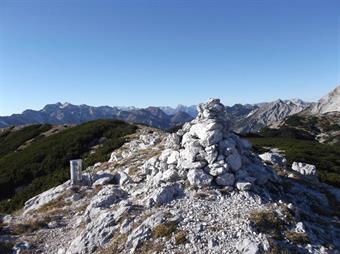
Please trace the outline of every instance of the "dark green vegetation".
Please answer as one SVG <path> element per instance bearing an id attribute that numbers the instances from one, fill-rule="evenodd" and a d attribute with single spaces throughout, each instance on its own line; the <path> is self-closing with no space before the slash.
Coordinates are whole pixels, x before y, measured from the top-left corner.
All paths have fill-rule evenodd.
<path id="1" fill-rule="evenodd" d="M 317 140 L 319 135 L 322 134 L 323 138 L 322 143 L 340 145 L 340 114 L 335 112 L 326 114 L 313 116 L 307 115 L 294 115 L 286 118 L 283 124 L 280 128 L 276 129 L 266 128 L 262 129 L 260 135 L 268 137 L 276 137 L 291 138 L 307 140 Z"/>
<path id="2" fill-rule="evenodd" d="M 284 151 L 289 165 L 296 161 L 303 162 L 316 165 L 319 177 L 321 181 L 340 188 L 340 124 L 340 113 L 330 113 L 316 116 L 304 115 L 294 115 L 287 118 L 279 129 L 272 129 L 267 127 L 262 129 L 259 134 L 247 134 L 245 137 L 249 139 L 253 144 L 255 150 L 259 153 L 265 152 L 268 147 L 274 147 Z M 323 134 L 323 139 L 321 144 L 317 138 L 319 134 Z"/>
<path id="3" fill-rule="evenodd" d="M 53 126 L 46 124 L 36 124 L 38 125 L 33 125 L 25 127 L 16 131 L 11 131 L 14 129 L 12 128 L 8 129 L 0 134 L 0 157 L 1 157 L 11 152 L 13 152 L 17 150 L 21 145 L 30 140 L 37 137 L 39 135 L 44 132 L 48 131 Z"/>
<path id="4" fill-rule="evenodd" d="M 332 185 L 340 188 L 340 147 L 336 145 L 321 144 L 316 141 L 304 140 L 290 138 L 274 137 L 255 136 L 247 138 L 253 143 L 254 150 L 260 153 L 266 151 L 266 147 L 275 147 L 280 149 L 284 151 L 289 165 L 290 165 L 295 161 L 303 162 L 316 165 L 319 177 L 321 181 Z"/>
<path id="5" fill-rule="evenodd" d="M 69 160 L 79 158 L 84 159 L 86 167 L 97 162 L 108 160 L 110 152 L 122 145 L 126 140 L 125 136 L 135 132 L 136 126 L 121 121 L 107 120 L 97 120 L 67 129 L 46 137 L 39 134 L 52 127 L 48 125 L 35 125 L 26 127 L 18 131 L 11 131 L 1 134 L 0 139 L 0 147 L 1 151 L 0 162 L 0 212 L 10 212 L 21 207 L 27 199 L 61 183 L 69 179 Z M 37 137 L 32 142 L 23 149 L 16 149 L 33 137 Z M 16 192 L 19 186 L 21 190 Z"/>

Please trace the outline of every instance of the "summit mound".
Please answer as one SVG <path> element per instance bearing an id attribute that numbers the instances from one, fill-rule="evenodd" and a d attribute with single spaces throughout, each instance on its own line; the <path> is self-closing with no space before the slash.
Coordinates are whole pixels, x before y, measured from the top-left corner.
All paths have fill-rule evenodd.
<path id="1" fill-rule="evenodd" d="M 218 99 L 212 99 L 198 106 L 198 116 L 175 133 L 170 134 L 157 129 L 141 126 L 129 137 L 129 141 L 113 152 L 109 161 L 88 167 L 81 175 L 80 185 L 73 185 L 70 180 L 27 201 L 22 211 L 3 217 L 0 242 L 4 247 L 15 243 L 14 250 L 23 250 L 38 253 L 78 254 L 97 253 L 236 253 L 252 254 L 265 253 L 336 253 L 340 246 L 339 208 L 340 196 L 339 189 L 319 182 L 317 178 L 317 169 L 311 165 L 298 163 L 299 168 L 289 167 L 285 158 L 277 151 L 259 157 L 251 148 L 251 144 L 230 131 L 225 108 Z M 313 168 L 313 176 L 305 174 L 305 167 Z"/>

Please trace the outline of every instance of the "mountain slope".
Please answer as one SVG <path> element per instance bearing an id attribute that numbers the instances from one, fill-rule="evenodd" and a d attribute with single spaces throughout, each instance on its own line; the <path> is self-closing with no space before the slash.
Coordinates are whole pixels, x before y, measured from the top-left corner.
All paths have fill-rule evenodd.
<path id="1" fill-rule="evenodd" d="M 0 211 L 10 211 L 19 207 L 28 198 L 62 182 L 69 178 L 69 160 L 77 158 L 84 158 L 87 165 L 91 165 L 98 161 L 107 160 L 111 151 L 121 145 L 125 142 L 125 136 L 134 132 L 137 127 L 120 121 L 106 120 L 97 120 L 63 130 L 55 134 L 47 136 L 42 135 L 50 126 L 45 127 L 40 125 L 25 127 L 18 131 L 11 131 L 5 136 L 0 136 L 0 148 L 4 145 L 11 148 L 6 151 L 0 158 Z M 17 148 L 31 138 L 35 138 L 27 146 L 19 150 Z M 7 201 L 8 197 L 12 200 Z M 31 130 L 34 129 L 35 133 Z"/>
<path id="2" fill-rule="evenodd" d="M 328 94 L 323 97 L 313 106 L 309 109 L 310 113 L 313 114 L 324 114 L 330 112 L 339 112 L 340 110 L 340 85 Z"/>
<path id="3" fill-rule="evenodd" d="M 288 116 L 298 113 L 302 111 L 307 108 L 311 104 L 303 102 L 299 100 L 288 100 L 286 101 L 278 100 L 273 102 L 260 104 L 261 105 L 248 106 L 245 108 L 238 106 L 241 113 L 239 114 L 233 114 L 230 120 L 232 129 L 240 133 L 252 133 L 260 131 L 263 128 L 267 126 L 276 126 L 284 119 Z"/>
<path id="4" fill-rule="evenodd" d="M 340 246 L 340 227 L 338 222 L 340 194 L 339 190 L 295 171 L 287 165 L 275 167 L 261 160 L 248 141 L 240 138 L 228 128 L 223 105 L 216 99 L 200 105 L 198 117 L 185 125 L 175 133 L 167 134 L 160 130 L 153 131 L 142 125 L 143 135 L 132 135 L 131 140 L 112 152 L 110 160 L 81 172 L 84 180 L 74 184 L 69 181 L 36 196 L 26 202 L 22 210 L 9 216 L 0 217 L 0 248 L 5 244 L 10 253 L 11 245 L 26 252 L 39 253 L 79 254 L 132 253 L 241 253 L 245 254 L 254 253 L 336 253 Z M 336 161 L 340 153 L 336 152 L 332 156 Z M 293 147 L 288 143 L 287 150 Z M 303 144 L 297 148 L 304 149 Z"/>

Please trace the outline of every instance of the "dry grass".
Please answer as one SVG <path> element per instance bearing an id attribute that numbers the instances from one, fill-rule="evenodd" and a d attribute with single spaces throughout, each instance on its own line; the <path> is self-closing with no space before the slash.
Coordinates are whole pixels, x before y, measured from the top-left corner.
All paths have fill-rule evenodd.
<path id="1" fill-rule="evenodd" d="M 249 218 L 250 220 L 255 226 L 259 232 L 264 233 L 269 235 L 275 239 L 279 239 L 283 238 L 281 232 L 283 227 L 283 223 L 273 211 L 262 211 L 260 212 L 255 212 L 251 213 Z"/>
<path id="2" fill-rule="evenodd" d="M 34 211 L 35 215 L 37 213 L 42 213 L 44 214 L 49 213 L 55 210 L 56 210 L 60 211 L 63 208 L 70 205 L 71 203 L 70 201 L 66 201 L 66 198 L 71 196 L 74 193 L 70 190 L 67 190 L 61 195 L 57 198 L 48 203 L 43 205 L 39 208 L 35 210 Z"/>
<path id="3" fill-rule="evenodd" d="M 162 243 L 156 243 L 150 240 L 149 241 L 145 241 L 143 244 L 137 251 L 138 254 L 151 254 L 158 253 L 162 251 L 164 247 L 164 244 Z"/>
<path id="4" fill-rule="evenodd" d="M 107 248 L 101 248 L 99 252 L 99 253 L 104 254 L 122 253 L 125 249 L 125 244 L 127 240 L 127 235 L 125 234 L 117 234 L 116 236 L 115 234 L 110 244 Z"/>
<path id="5" fill-rule="evenodd" d="M 183 244 L 187 242 L 187 233 L 185 231 L 181 230 L 179 230 L 175 235 L 175 243 L 176 245 L 180 245 Z"/>
<path id="6" fill-rule="evenodd" d="M 285 248 L 280 247 L 276 245 L 271 245 L 271 246 L 270 250 L 265 252 L 265 254 L 296 254 L 296 252 L 290 250 Z"/>
<path id="7" fill-rule="evenodd" d="M 155 227 L 152 232 L 152 234 L 153 238 L 168 237 L 170 237 L 173 232 L 177 229 L 177 223 L 173 222 L 167 222 L 169 223 L 160 224 Z"/>
<path id="8" fill-rule="evenodd" d="M 285 234 L 286 238 L 291 242 L 295 244 L 308 244 L 310 242 L 309 238 L 306 233 L 296 232 L 286 231 Z"/>
<path id="9" fill-rule="evenodd" d="M 10 230 L 11 234 L 16 235 L 20 235 L 33 232 L 41 229 L 47 227 L 47 225 L 51 220 L 47 217 L 43 217 L 45 218 L 35 220 L 35 219 L 30 220 L 25 223 L 20 223 L 11 225 Z"/>

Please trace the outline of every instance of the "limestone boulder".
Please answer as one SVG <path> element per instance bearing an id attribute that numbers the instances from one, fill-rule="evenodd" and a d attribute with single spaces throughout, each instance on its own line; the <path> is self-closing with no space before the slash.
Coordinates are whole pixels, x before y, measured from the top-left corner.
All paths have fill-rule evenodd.
<path id="1" fill-rule="evenodd" d="M 286 166 L 287 160 L 283 156 L 278 153 L 272 152 L 267 152 L 260 155 L 259 156 L 264 162 L 283 167 Z"/>
<path id="2" fill-rule="evenodd" d="M 316 167 L 315 165 L 299 162 L 293 162 L 292 166 L 292 170 L 298 172 L 303 175 L 308 176 L 316 177 L 317 176 L 317 172 Z"/>
<path id="3" fill-rule="evenodd" d="M 209 186 L 211 183 L 213 179 L 213 177 L 207 174 L 201 169 L 192 169 L 188 172 L 187 177 L 188 180 L 192 186 L 200 187 Z"/>

